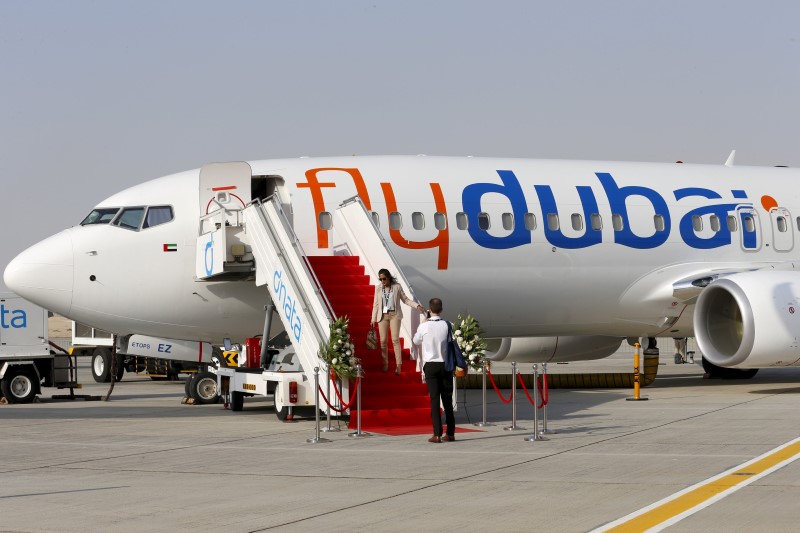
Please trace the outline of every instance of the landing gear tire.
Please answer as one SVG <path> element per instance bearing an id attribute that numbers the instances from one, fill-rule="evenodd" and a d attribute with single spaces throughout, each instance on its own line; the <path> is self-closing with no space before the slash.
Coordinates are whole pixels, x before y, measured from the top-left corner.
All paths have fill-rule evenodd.
<path id="1" fill-rule="evenodd" d="M 243 410 L 244 393 L 237 391 L 232 391 L 230 399 L 230 407 L 232 411 L 238 412 Z"/>
<path id="2" fill-rule="evenodd" d="M 703 358 L 702 363 L 703 368 L 710 378 L 731 379 L 751 379 L 756 375 L 759 369 L 746 369 L 726 368 L 715 365 Z"/>
<path id="3" fill-rule="evenodd" d="M 105 347 L 96 347 L 92 355 L 91 364 L 92 375 L 96 383 L 106 383 L 110 382 L 111 376 L 110 372 L 111 362 L 111 350 Z"/>
<path id="4" fill-rule="evenodd" d="M 0 384 L 0 389 L 3 395 L 9 403 L 16 403 L 20 404 L 31 403 L 34 399 L 39 390 L 36 373 L 30 368 L 11 366 L 7 371 Z"/>
<path id="5" fill-rule="evenodd" d="M 120 382 L 123 377 L 125 372 L 124 363 L 124 357 L 118 354 L 116 362 L 116 367 L 115 382 Z"/>
<path id="6" fill-rule="evenodd" d="M 189 387 L 189 397 L 193 398 L 197 404 L 212 404 L 219 402 L 219 396 L 217 390 L 217 378 L 213 373 L 206 371 L 199 371 L 192 378 Z"/>

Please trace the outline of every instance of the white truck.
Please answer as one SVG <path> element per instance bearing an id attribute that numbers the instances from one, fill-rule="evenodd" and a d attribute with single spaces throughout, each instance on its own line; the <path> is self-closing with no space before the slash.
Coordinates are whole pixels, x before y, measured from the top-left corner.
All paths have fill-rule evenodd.
<path id="1" fill-rule="evenodd" d="M 41 386 L 61 388 L 79 388 L 75 359 L 66 353 L 58 353 L 50 347 L 48 329 L 48 311 L 27 301 L 13 293 L 0 293 L 0 390 L 7 403 L 30 403 L 41 391 Z"/>

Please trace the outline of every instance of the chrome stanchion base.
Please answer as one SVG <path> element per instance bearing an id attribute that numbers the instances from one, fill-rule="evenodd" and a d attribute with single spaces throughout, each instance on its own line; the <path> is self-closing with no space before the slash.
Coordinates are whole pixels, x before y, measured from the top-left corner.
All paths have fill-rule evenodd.
<path id="1" fill-rule="evenodd" d="M 325 438 L 319 437 L 314 437 L 306 440 L 307 443 L 322 443 L 331 442 L 330 440 Z"/>
<path id="2" fill-rule="evenodd" d="M 326 427 L 321 429 L 322 432 L 339 432 L 342 430 L 338 427 L 330 426 L 332 427 Z"/>
<path id="3" fill-rule="evenodd" d="M 511 426 L 505 427 L 502 429 L 509 431 L 526 430 L 526 428 L 519 426 L 513 425 Z"/>
<path id="4" fill-rule="evenodd" d="M 545 441 L 549 440 L 548 438 L 540 435 L 534 434 L 524 437 L 524 441 L 530 442 L 533 441 Z"/>
<path id="5" fill-rule="evenodd" d="M 361 438 L 374 436 L 372 434 L 364 432 L 353 432 L 348 434 L 349 437 Z"/>
<path id="6" fill-rule="evenodd" d="M 494 426 L 495 424 L 487 422 L 478 422 L 473 424 L 474 426 L 481 427 Z"/>
<path id="7" fill-rule="evenodd" d="M 557 434 L 557 432 L 556 430 L 548 429 L 544 429 L 539 431 L 539 435 L 552 434 Z"/>

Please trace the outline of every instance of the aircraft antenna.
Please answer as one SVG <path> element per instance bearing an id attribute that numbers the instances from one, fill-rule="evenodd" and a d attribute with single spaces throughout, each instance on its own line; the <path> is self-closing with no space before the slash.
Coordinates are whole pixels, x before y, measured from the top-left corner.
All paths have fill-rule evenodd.
<path id="1" fill-rule="evenodd" d="M 730 167 L 734 166 L 734 162 L 736 151 L 735 149 L 731 151 L 731 152 L 725 163 L 725 166 Z"/>

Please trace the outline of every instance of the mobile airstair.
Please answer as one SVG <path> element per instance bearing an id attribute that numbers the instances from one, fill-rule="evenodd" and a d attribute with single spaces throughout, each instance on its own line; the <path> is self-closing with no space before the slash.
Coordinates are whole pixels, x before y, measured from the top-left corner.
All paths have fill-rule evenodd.
<path id="1" fill-rule="evenodd" d="M 201 218 L 197 249 L 196 276 L 198 280 L 247 280 L 268 288 L 269 298 L 263 338 L 267 338 L 273 313 L 281 320 L 291 345 L 271 357 L 264 357 L 271 347 L 264 345 L 261 357 L 244 356 L 224 359 L 216 369 L 219 390 L 230 395 L 233 410 L 241 410 L 244 396 L 267 396 L 273 392 L 276 413 L 282 419 L 290 408 L 315 405 L 313 369 L 318 366 L 322 382 L 328 374 L 327 364 L 318 357 L 319 347 L 329 341 L 331 324 L 337 316 L 347 315 L 350 320 L 349 330 L 366 375 L 363 381 L 362 420 L 364 427 L 423 425 L 430 421 L 426 387 L 422 384 L 411 339 L 421 317 L 416 313 L 408 313 L 401 326 L 401 343 L 405 348 L 401 375 L 382 373 L 380 350 L 366 351 L 365 342 L 371 319 L 372 302 L 378 269 L 387 268 L 395 274 L 407 295 L 414 298 L 413 291 L 367 210 L 358 197 L 349 200 L 336 209 L 330 234 L 333 256 L 306 256 L 277 195 L 266 200 L 249 202 L 243 207 L 232 207 L 221 202 Z M 249 173 L 247 163 L 214 164 L 213 171 L 219 173 Z M 342 383 L 342 397 L 349 399 L 349 382 Z M 328 405 L 320 405 L 320 409 L 327 411 Z"/>

